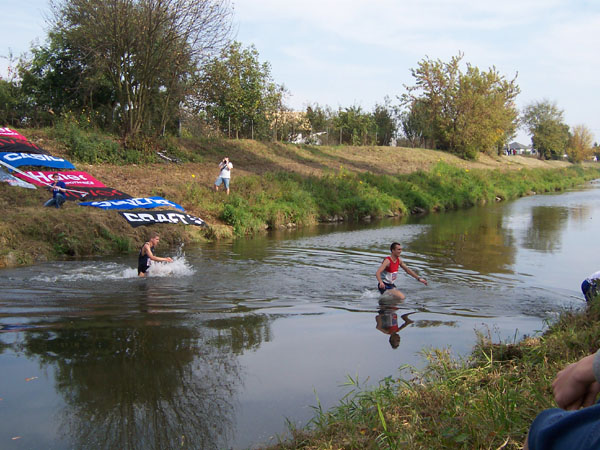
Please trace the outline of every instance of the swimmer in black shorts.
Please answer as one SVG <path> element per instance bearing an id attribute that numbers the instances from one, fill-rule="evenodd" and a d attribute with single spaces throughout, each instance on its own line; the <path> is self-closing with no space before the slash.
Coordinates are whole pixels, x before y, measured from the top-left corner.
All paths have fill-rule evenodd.
<path id="1" fill-rule="evenodd" d="M 158 233 L 153 233 L 150 238 L 149 241 L 144 244 L 140 250 L 138 258 L 138 277 L 145 277 L 146 273 L 150 266 L 151 261 L 168 262 L 173 262 L 172 258 L 169 257 L 165 258 L 161 258 L 154 255 L 154 251 L 159 242 L 160 238 Z"/>

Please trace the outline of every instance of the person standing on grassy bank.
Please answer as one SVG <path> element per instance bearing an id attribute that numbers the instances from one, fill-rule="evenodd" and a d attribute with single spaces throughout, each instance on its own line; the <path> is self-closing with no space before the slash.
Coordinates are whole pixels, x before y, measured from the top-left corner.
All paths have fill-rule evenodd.
<path id="1" fill-rule="evenodd" d="M 401 300 L 405 300 L 405 295 L 395 287 L 395 283 L 397 276 L 398 269 L 401 267 L 405 272 L 413 277 L 418 281 L 426 285 L 428 284 L 425 278 L 421 277 L 405 264 L 400 257 L 402 249 L 401 243 L 393 242 L 390 247 L 391 255 L 385 258 L 378 269 L 377 268 L 376 276 L 378 283 L 378 288 L 381 294 L 389 293 L 391 295 Z"/>
<path id="2" fill-rule="evenodd" d="M 52 176 L 53 181 L 49 188 L 52 191 L 53 197 L 44 204 L 45 207 L 55 206 L 56 208 L 60 208 L 62 204 L 66 201 L 66 194 L 65 196 L 66 189 L 66 185 L 63 181 L 59 181 L 59 174 L 55 172 Z"/>
<path id="3" fill-rule="evenodd" d="M 220 172 L 216 180 L 214 185 L 215 191 L 218 191 L 221 184 L 224 184 L 226 191 L 227 195 L 229 195 L 230 191 L 229 187 L 230 185 L 231 171 L 233 166 L 228 157 L 226 157 L 219 163 L 219 168 Z"/>
<path id="4" fill-rule="evenodd" d="M 600 390 L 600 350 L 594 354 L 586 356 L 577 362 L 569 365 L 559 372 L 552 384 L 555 401 L 559 407 L 542 411 L 532 422 L 524 447 L 525 450 L 551 449 L 569 450 L 573 449 L 592 450 L 600 448 L 600 403 L 594 403 Z"/>
<path id="5" fill-rule="evenodd" d="M 159 242 L 160 238 L 158 233 L 152 233 L 148 241 L 142 247 L 139 254 L 138 259 L 138 277 L 144 277 L 147 275 L 146 273 L 150 267 L 151 261 L 164 262 L 168 262 L 170 263 L 174 261 L 170 257 L 164 258 L 158 257 L 154 255 L 154 251 Z"/>

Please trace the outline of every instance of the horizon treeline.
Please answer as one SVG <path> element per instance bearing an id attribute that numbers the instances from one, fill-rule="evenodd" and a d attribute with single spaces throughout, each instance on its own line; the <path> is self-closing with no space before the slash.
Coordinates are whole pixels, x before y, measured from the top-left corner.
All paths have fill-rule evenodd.
<path id="1" fill-rule="evenodd" d="M 120 135 L 126 148 L 134 148 L 138 142 L 167 135 L 241 138 L 327 145 L 398 145 L 443 150 L 472 160 L 480 153 L 501 154 L 521 126 L 532 136 L 532 144 L 541 158 L 569 158 L 574 163 L 590 157 L 596 149 L 589 129 L 584 124 L 571 127 L 564 123 L 563 112 L 556 104 L 546 99 L 534 102 L 519 112 L 514 101 L 520 92 L 516 77 L 508 79 L 493 67 L 485 71 L 464 61 L 461 51 L 447 62 L 424 57 L 411 72 L 415 83 L 393 97 L 387 96 L 369 112 L 355 105 L 334 109 L 328 105 L 308 104 L 305 111 L 293 111 L 285 103 L 290 92 L 272 79 L 270 63 L 261 61 L 257 48 L 232 40 L 233 8 L 228 0 L 114 0 L 55 0 L 50 3 L 49 29 L 46 41 L 12 63 L 7 79 L 0 79 L 0 122 L 8 127 L 52 126 L 61 121 Z"/>

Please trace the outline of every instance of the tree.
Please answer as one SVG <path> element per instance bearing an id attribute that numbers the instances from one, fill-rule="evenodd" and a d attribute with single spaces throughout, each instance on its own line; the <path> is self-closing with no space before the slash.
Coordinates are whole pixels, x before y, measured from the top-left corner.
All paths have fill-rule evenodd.
<path id="1" fill-rule="evenodd" d="M 425 104 L 422 101 L 416 100 L 411 104 L 410 109 L 399 112 L 399 119 L 403 134 L 408 141 L 411 147 L 427 147 L 427 141 L 432 139 L 433 134 L 428 117 Z"/>
<path id="2" fill-rule="evenodd" d="M 563 111 L 559 109 L 555 103 L 548 100 L 542 100 L 530 104 L 525 107 L 523 111 L 521 121 L 524 126 L 532 136 L 532 145 L 538 151 L 540 158 L 547 159 L 558 159 L 562 158 L 566 151 L 569 140 L 569 127 L 563 121 Z"/>
<path id="3" fill-rule="evenodd" d="M 550 121 L 563 122 L 563 111 L 559 109 L 555 102 L 551 102 L 550 100 L 545 99 L 541 101 L 532 102 L 524 108 L 521 119 L 522 126 L 529 131 L 530 134 L 533 135 L 536 127 L 543 122 Z"/>
<path id="4" fill-rule="evenodd" d="M 134 136 L 142 132 L 162 131 L 166 124 L 168 115 L 178 108 L 185 96 L 187 84 L 202 62 L 226 42 L 230 31 L 230 19 L 232 11 L 227 0 L 55 0 L 51 3 L 54 16 L 52 26 L 53 32 L 62 35 L 77 51 L 86 56 L 86 69 L 89 73 L 102 74 L 110 81 L 118 107 L 117 113 L 123 136 Z"/>
<path id="5" fill-rule="evenodd" d="M 86 109 L 91 113 L 87 116 L 94 119 L 96 125 L 106 127 L 112 121 L 112 111 L 115 101 L 114 92 L 107 78 L 100 73 L 94 72 L 91 68 L 89 58 L 69 42 L 66 35 L 50 32 L 46 44 L 32 47 L 31 51 L 32 55 L 30 60 L 22 59 L 18 67 L 22 93 L 27 99 L 29 109 L 41 112 L 43 121 L 48 124 L 52 124 L 53 118 L 69 111 L 81 112 Z"/>
<path id="6" fill-rule="evenodd" d="M 395 138 L 397 132 L 398 126 L 394 116 L 393 110 L 390 104 L 390 100 L 386 97 L 384 100 L 384 104 L 376 104 L 373 113 L 373 118 L 375 126 L 375 140 L 377 145 L 386 146 L 390 145 L 393 138 Z"/>
<path id="7" fill-rule="evenodd" d="M 569 127 L 565 124 L 552 120 L 544 120 L 537 125 L 533 131 L 532 143 L 542 159 L 561 159 L 566 153 L 567 146 L 570 138 Z"/>
<path id="8" fill-rule="evenodd" d="M 219 57 L 213 58 L 204 68 L 198 85 L 196 110 L 206 110 L 208 116 L 217 123 L 223 132 L 234 134 L 236 138 L 244 137 L 249 138 L 253 137 L 266 138 L 270 136 L 271 121 L 276 119 L 278 112 L 283 110 L 283 99 L 286 91 L 284 87 L 273 82 L 271 76 L 269 63 L 259 61 L 259 54 L 254 45 L 244 49 L 240 42 L 233 42 L 227 48 L 223 49 Z"/>
<path id="9" fill-rule="evenodd" d="M 584 125 L 578 125 L 573 127 L 573 132 L 570 138 L 567 148 L 567 154 L 571 162 L 580 162 L 587 158 L 591 157 L 593 153 L 593 137 L 591 131 Z"/>
<path id="10" fill-rule="evenodd" d="M 371 114 L 363 112 L 361 106 L 353 106 L 342 109 L 341 107 L 333 119 L 334 128 L 340 136 L 340 144 L 361 145 L 371 145 L 375 143 L 375 122 L 374 118 Z"/>
<path id="11" fill-rule="evenodd" d="M 27 120 L 26 114 L 27 108 L 27 99 L 23 96 L 18 75 L 18 63 L 10 51 L 8 56 L 3 58 L 8 60 L 7 76 L 4 80 L 0 75 L 0 126 L 20 126 L 22 122 Z"/>
<path id="12" fill-rule="evenodd" d="M 460 74 L 458 92 L 455 101 L 456 116 L 453 121 L 453 133 L 449 133 L 451 142 L 451 148 L 470 158 L 475 158 L 479 152 L 491 153 L 495 152 L 506 144 L 508 139 L 515 134 L 518 121 L 518 112 L 513 100 L 520 91 L 513 81 L 507 81 L 493 68 L 486 72 L 482 72 L 478 68 L 468 64 L 466 73 Z"/>
<path id="13" fill-rule="evenodd" d="M 332 118 L 333 114 L 330 107 L 328 106 L 323 107 L 317 104 L 313 105 L 308 105 L 306 109 L 306 115 L 311 127 L 311 132 L 315 133 L 320 132 L 326 131 L 332 127 Z"/>
<path id="14" fill-rule="evenodd" d="M 461 72 L 460 65 L 463 55 L 459 54 L 446 63 L 440 60 L 433 61 L 427 58 L 420 61 L 418 67 L 410 71 L 417 82 L 415 86 L 406 86 L 407 92 L 400 97 L 402 104 L 408 107 L 409 113 L 403 115 L 403 129 L 409 140 L 420 139 L 428 140 L 434 148 L 452 152 L 468 158 L 476 158 L 479 152 L 493 152 L 510 136 L 514 134 L 518 120 L 518 114 L 514 101 L 520 90 L 516 83 L 516 79 L 507 80 L 493 67 L 485 72 L 467 63 L 467 72 Z"/>

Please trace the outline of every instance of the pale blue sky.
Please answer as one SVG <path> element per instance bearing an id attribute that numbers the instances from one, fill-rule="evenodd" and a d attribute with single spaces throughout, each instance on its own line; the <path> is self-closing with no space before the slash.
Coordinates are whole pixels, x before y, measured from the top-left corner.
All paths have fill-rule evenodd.
<path id="1" fill-rule="evenodd" d="M 565 111 L 565 120 L 570 126 L 585 124 L 600 142 L 600 92 L 597 79 L 600 73 L 600 1 L 582 0 L 363 0 L 236 0 L 235 5 L 236 38 L 245 45 L 255 44 L 262 61 L 270 62 L 275 81 L 286 86 L 291 94 L 287 102 L 293 109 L 304 109 L 308 103 L 317 103 L 335 108 L 357 105 L 369 110 L 387 95 L 393 99 L 404 92 L 404 84 L 414 84 L 410 71 L 426 56 L 447 61 L 461 50 L 465 55 L 463 60 L 486 70 L 492 66 L 509 79 L 518 73 L 517 82 L 522 90 L 516 102 L 520 108 L 535 100 L 550 99 Z M 34 39 L 43 40 L 45 35 L 44 15 L 48 12 L 47 0 L 28 0 L 19 3 L 12 0 L 0 0 L 3 13 L 3 25 L 0 29 L 0 56 L 6 56 L 10 48 L 16 56 L 27 50 Z M 7 60 L 0 58 L 0 75 L 6 76 Z M 520 132 L 517 139 L 527 145 L 530 139 L 525 132 Z"/>

